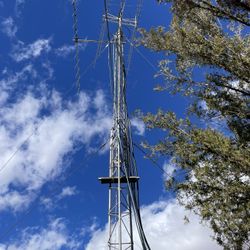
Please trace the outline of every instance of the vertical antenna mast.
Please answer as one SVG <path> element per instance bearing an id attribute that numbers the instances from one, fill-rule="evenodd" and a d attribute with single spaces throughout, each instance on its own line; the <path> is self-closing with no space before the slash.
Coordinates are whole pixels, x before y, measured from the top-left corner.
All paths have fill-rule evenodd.
<path id="1" fill-rule="evenodd" d="M 123 48 L 124 41 L 123 38 L 122 26 L 123 18 L 123 6 L 118 17 L 116 17 L 109 14 L 104 17 L 109 19 L 105 21 L 118 22 L 118 29 L 112 40 L 113 51 L 112 55 L 113 75 L 113 124 L 110 137 L 110 154 L 109 177 L 100 178 L 100 182 L 109 184 L 109 207 L 108 211 L 109 225 L 109 234 L 108 243 L 109 249 L 134 249 L 132 218 L 132 211 L 131 198 L 129 190 L 129 185 L 131 186 L 138 182 L 139 178 L 134 164 L 132 162 L 131 154 L 133 150 L 131 144 L 130 123 L 128 118 L 126 100 L 126 85 L 124 61 Z"/>
<path id="2" fill-rule="evenodd" d="M 117 17 L 108 13 L 107 0 L 104 0 L 105 10 L 104 20 L 106 21 L 107 26 L 109 53 L 111 79 L 113 92 L 113 125 L 110 134 L 110 151 L 109 176 L 99 178 L 102 184 L 108 184 L 109 190 L 108 222 L 109 226 L 108 249 L 110 250 L 114 249 L 123 250 L 127 249 L 134 250 L 133 225 L 136 225 L 141 244 L 143 250 L 150 250 L 149 246 L 144 233 L 141 220 L 138 194 L 139 192 L 139 178 L 134 157 L 130 123 L 128 116 L 126 98 L 126 70 L 124 60 L 124 37 L 122 29 L 123 25 L 131 26 L 135 29 L 137 26 L 137 18 L 139 14 L 133 19 L 128 19 L 123 17 L 126 0 L 121 0 L 120 9 Z M 74 20 L 74 32 L 75 36 L 74 41 L 77 49 L 76 53 L 78 56 L 78 48 L 77 46 L 79 42 L 103 42 L 101 41 L 79 39 L 77 29 L 76 0 L 73 0 Z M 109 23 L 117 23 L 117 30 L 112 38 L 110 34 Z M 138 0 L 138 4 L 137 8 L 140 9 L 143 0 Z"/>
<path id="3" fill-rule="evenodd" d="M 139 178 L 135 162 L 133 151 L 133 146 L 131 134 L 130 123 L 128 116 L 126 100 L 126 74 L 124 60 L 124 43 L 122 26 L 125 25 L 136 27 L 137 23 L 137 19 L 127 19 L 123 18 L 123 15 L 125 4 L 123 0 L 118 17 L 111 15 L 105 11 L 105 21 L 108 22 L 117 23 L 118 25 L 117 31 L 110 43 L 113 47 L 112 57 L 113 73 L 112 71 L 113 93 L 113 124 L 110 136 L 110 154 L 109 177 L 102 177 L 98 179 L 102 182 L 101 183 L 109 185 L 109 202 L 108 217 L 109 229 L 108 246 L 110 250 L 115 249 L 123 250 L 126 249 L 134 250 L 133 227 L 133 219 L 135 219 L 135 223 L 137 227 L 142 247 L 146 250 L 150 249 L 143 230 L 141 220 L 139 209 L 138 190 L 138 184 Z"/>

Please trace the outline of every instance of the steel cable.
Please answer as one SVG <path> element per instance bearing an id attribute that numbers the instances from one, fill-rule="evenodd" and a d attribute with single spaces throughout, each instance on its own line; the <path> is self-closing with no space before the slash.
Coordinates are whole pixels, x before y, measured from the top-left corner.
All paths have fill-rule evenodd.
<path id="1" fill-rule="evenodd" d="M 104 0 L 104 13 L 106 25 L 107 35 L 109 47 L 108 54 L 108 62 L 109 72 L 110 84 L 113 90 L 114 87 L 114 68 L 112 56 L 111 38 L 109 23 L 108 18 L 108 5 L 107 0 Z M 112 90 L 112 94 L 113 92 Z"/>
<path id="2" fill-rule="evenodd" d="M 80 71 L 80 63 L 79 48 L 79 44 L 78 27 L 78 23 L 77 6 L 77 0 L 73 0 L 72 2 L 73 10 L 73 27 L 75 51 L 75 71 L 76 85 L 78 95 L 80 91 L 80 89 L 81 74 Z"/>

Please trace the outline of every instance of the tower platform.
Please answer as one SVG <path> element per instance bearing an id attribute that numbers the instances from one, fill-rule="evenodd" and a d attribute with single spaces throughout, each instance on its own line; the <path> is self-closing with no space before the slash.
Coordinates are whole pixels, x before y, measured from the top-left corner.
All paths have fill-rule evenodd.
<path id="1" fill-rule="evenodd" d="M 98 180 L 102 183 L 100 184 L 105 184 L 118 183 L 118 177 L 99 177 Z M 128 179 L 130 183 L 134 183 L 138 181 L 139 179 L 139 177 L 137 176 L 130 176 Z M 127 179 L 126 176 L 122 176 L 121 178 L 120 176 L 120 183 L 127 183 Z"/>

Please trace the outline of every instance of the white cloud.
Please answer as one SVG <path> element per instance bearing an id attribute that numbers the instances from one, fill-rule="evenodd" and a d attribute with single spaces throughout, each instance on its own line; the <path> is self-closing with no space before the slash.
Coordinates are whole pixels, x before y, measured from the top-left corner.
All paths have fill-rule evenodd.
<path id="1" fill-rule="evenodd" d="M 82 238 L 86 236 L 91 235 L 96 231 L 99 226 L 98 222 L 97 224 L 97 219 L 98 218 L 94 217 L 90 220 L 92 220 L 91 224 L 89 226 L 85 226 L 81 228 L 80 233 L 81 234 L 79 234 Z"/>
<path id="2" fill-rule="evenodd" d="M 170 178 L 175 176 L 176 171 L 178 170 L 177 166 L 173 163 L 171 161 L 173 160 L 169 160 L 168 162 L 164 162 L 163 167 L 164 171 L 165 171 L 163 175 L 163 179 L 165 180 L 169 180 Z"/>
<path id="3" fill-rule="evenodd" d="M 70 187 L 68 186 L 63 188 L 60 194 L 52 196 L 54 197 L 52 198 L 44 196 L 41 197 L 40 200 L 41 205 L 47 210 L 51 210 L 57 207 L 59 201 L 67 197 L 70 197 L 76 195 L 77 193 L 76 187 Z"/>
<path id="4" fill-rule="evenodd" d="M 21 193 L 15 191 L 11 191 L 0 196 L 0 210 L 3 206 L 6 209 L 12 209 L 15 211 L 26 208 L 32 199 L 33 194 L 29 193 L 29 194 L 22 195 Z"/>
<path id="5" fill-rule="evenodd" d="M 15 11 L 17 16 L 20 16 L 21 14 L 21 7 L 22 9 L 24 5 L 26 0 L 16 0 L 15 5 Z"/>
<path id="6" fill-rule="evenodd" d="M 173 178 L 177 181 L 178 181 L 178 176 L 180 177 L 181 173 L 184 176 L 188 173 L 182 169 L 174 162 L 174 158 L 170 158 L 169 160 L 164 162 L 163 167 L 164 172 L 163 175 L 163 179 L 165 183 Z M 185 192 L 180 191 L 180 193 L 179 193 L 182 198 L 183 202 L 185 198 L 185 203 L 191 202 L 192 201 L 192 197 L 191 196 L 187 196 L 186 197 Z M 194 171 L 190 171 L 189 170 L 188 175 L 190 179 L 189 180 L 193 182 L 196 182 L 197 180 L 194 174 Z M 201 167 L 203 167 L 203 163 L 199 163 L 201 164 L 197 164 Z M 165 185 L 164 190 L 166 190 L 166 186 Z"/>
<path id="7" fill-rule="evenodd" d="M 54 208 L 54 204 L 52 199 L 48 197 L 41 197 L 40 200 L 41 205 L 47 210 L 50 210 Z"/>
<path id="8" fill-rule="evenodd" d="M 210 236 L 212 233 L 210 229 L 199 222 L 199 216 L 189 213 L 174 200 L 170 201 L 159 201 L 147 206 L 142 207 L 141 211 L 142 221 L 144 226 L 144 230 L 151 248 L 151 249 L 164 250 L 168 249 L 175 250 L 218 250 L 222 248 L 217 245 L 215 241 L 212 240 Z M 107 235 L 108 231 L 107 226 L 104 230 L 99 229 L 94 232 L 91 239 L 87 245 L 85 250 L 94 250 L 96 249 L 101 250 L 107 249 Z M 138 235 L 135 235 L 134 239 L 135 243 L 135 250 L 141 249 Z M 184 224 L 184 215 L 188 215 L 190 223 Z"/>
<path id="9" fill-rule="evenodd" d="M 77 249 L 80 247 L 80 243 L 76 241 L 72 235 L 68 231 L 65 224 L 62 219 L 54 219 L 48 226 L 48 228 L 41 228 L 38 230 L 35 228 L 27 228 L 22 235 L 21 239 L 17 242 L 14 242 L 7 245 L 0 245 L 0 250 L 39 250 L 46 250 L 51 249 L 55 250 L 66 249 Z"/>
<path id="10" fill-rule="evenodd" d="M 46 53 L 50 51 L 51 49 L 50 43 L 50 39 L 39 39 L 34 42 L 26 46 L 23 42 L 19 41 L 18 45 L 15 46 L 13 51 L 11 55 L 13 59 L 17 62 L 39 57 L 42 53 Z"/>
<path id="11" fill-rule="evenodd" d="M 38 89 L 35 93 L 29 90 L 21 95 L 12 103 L 6 103 L 6 98 L 2 100 L 0 112 L 0 141 L 3 142 L 0 146 L 0 168 L 5 166 L 0 175 L 0 210 L 7 210 L 11 209 L 18 210 L 25 208 L 33 199 L 36 192 L 48 181 L 52 180 L 62 172 L 66 168 L 69 161 L 70 154 L 74 151 L 79 143 L 84 144 L 87 148 L 93 137 L 98 136 L 101 138 L 108 136 L 111 123 L 105 98 L 102 91 L 98 91 L 92 96 L 81 92 L 76 101 L 65 101 L 57 91 L 50 91 L 44 86 L 40 86 L 40 96 L 37 96 Z M 73 195 L 74 189 L 67 188 L 62 191 L 62 196 Z M 8 80 L 4 81 L 7 89 L 10 82 L 19 78 L 20 75 Z M 8 162 L 14 152 L 16 152 L 15 156 Z M 8 90 L 4 91 L 8 94 Z"/>
<path id="12" fill-rule="evenodd" d="M 60 47 L 55 50 L 55 54 L 60 57 L 66 57 L 75 52 L 75 46 L 73 45 L 64 45 Z M 84 51 L 86 48 L 86 44 L 79 44 L 78 46 L 80 51 Z"/>
<path id="13" fill-rule="evenodd" d="M 60 194 L 56 195 L 53 196 L 53 199 L 49 197 L 43 196 L 40 198 L 40 202 L 43 207 L 47 210 L 51 210 L 57 208 L 58 206 L 59 201 L 67 197 L 75 196 L 77 193 L 76 187 L 74 186 L 72 187 L 68 186 L 63 188 Z"/>
<path id="14" fill-rule="evenodd" d="M 48 80 L 52 79 L 54 74 L 54 70 L 51 65 L 50 62 L 44 62 L 43 64 L 42 62 L 42 66 L 47 72 L 47 79 L 46 77 L 45 81 Z"/>
<path id="15" fill-rule="evenodd" d="M 25 0 L 16 0 L 16 5 L 20 5 L 25 3 Z"/>
<path id="16" fill-rule="evenodd" d="M 62 198 L 73 196 L 77 194 L 76 187 L 74 186 L 75 187 L 66 186 L 68 187 L 64 187 L 59 195 L 59 199 L 64 199 Z"/>
<path id="17" fill-rule="evenodd" d="M 3 105 L 8 99 L 11 92 L 14 92 L 19 81 L 23 81 L 27 79 L 28 76 L 36 77 L 37 73 L 36 71 L 31 64 L 27 64 L 21 71 L 14 73 L 14 74 L 8 71 L 8 69 L 4 69 L 2 73 L 5 77 L 5 78 L 0 80 L 0 105 Z"/>
<path id="18" fill-rule="evenodd" d="M 4 91 L 0 93 L 0 105 L 5 102 L 6 102 L 6 101 L 8 97 L 8 93 L 5 91 Z"/>
<path id="19" fill-rule="evenodd" d="M 7 17 L 9 18 L 4 19 L 1 24 L 1 28 L 2 32 L 8 36 L 10 38 L 16 37 L 15 36 L 15 35 L 17 31 L 17 26 L 16 26 L 12 17 Z"/>
<path id="20" fill-rule="evenodd" d="M 137 118 L 132 118 L 131 120 L 131 124 L 134 129 L 135 129 L 135 133 L 138 135 L 142 135 L 140 136 L 144 135 L 145 131 L 145 125 L 143 121 Z"/>

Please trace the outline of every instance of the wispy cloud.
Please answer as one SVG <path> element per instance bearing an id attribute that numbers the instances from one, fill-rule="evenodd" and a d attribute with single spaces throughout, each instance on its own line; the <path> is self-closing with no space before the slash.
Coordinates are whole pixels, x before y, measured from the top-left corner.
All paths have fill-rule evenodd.
<path id="1" fill-rule="evenodd" d="M 91 235 L 98 229 L 99 225 L 97 221 L 97 219 L 98 218 L 94 217 L 91 220 L 91 224 L 87 226 L 82 227 L 80 231 L 80 236 L 83 237 Z"/>
<path id="2" fill-rule="evenodd" d="M 2 73 L 2 75 L 5 77 L 2 79 L 0 79 L 0 105 L 4 105 L 7 101 L 9 97 L 9 95 L 13 92 L 15 92 L 15 90 L 19 82 L 25 81 L 30 76 L 35 77 L 37 74 L 36 70 L 34 68 L 31 64 L 29 64 L 25 66 L 19 71 L 14 73 L 13 72 L 9 72 L 8 69 L 4 69 Z"/>
<path id="3" fill-rule="evenodd" d="M 172 160 L 171 158 L 168 162 L 164 162 L 163 167 L 164 170 L 163 177 L 164 180 L 168 180 L 173 177 L 175 177 L 176 172 L 178 169 L 178 168 L 172 161 Z"/>
<path id="4" fill-rule="evenodd" d="M 135 130 L 135 134 L 142 136 L 145 134 L 145 127 L 146 129 L 144 122 L 138 118 L 132 118 L 131 120 L 131 124 L 132 126 Z"/>
<path id="5" fill-rule="evenodd" d="M 56 49 L 55 50 L 55 54 L 60 57 L 64 57 L 64 58 L 75 52 L 75 46 L 73 45 L 64 45 Z M 79 44 L 79 47 L 78 47 L 80 51 L 84 51 L 86 48 L 86 44 Z"/>
<path id="6" fill-rule="evenodd" d="M 79 249 L 80 245 L 79 241 L 76 240 L 74 235 L 72 235 L 67 229 L 67 225 L 62 219 L 58 218 L 51 221 L 47 228 L 27 228 L 24 230 L 20 240 L 6 244 L 0 244 L 0 250 L 5 250 L 9 249 L 14 250 L 44 250 L 51 249 L 55 250 L 66 249 Z"/>
<path id="7" fill-rule="evenodd" d="M 12 17 L 7 17 L 9 18 L 4 19 L 1 24 L 1 28 L 2 32 L 8 36 L 10 38 L 14 38 L 18 29 L 17 30 L 17 26 L 16 26 Z"/>
<path id="8" fill-rule="evenodd" d="M 77 195 L 77 191 L 75 186 L 72 187 L 68 186 L 62 189 L 61 193 L 58 194 L 53 196 L 53 199 L 49 197 L 43 196 L 40 198 L 40 202 L 43 206 L 45 209 L 50 210 L 57 208 L 58 204 L 58 202 L 65 198 L 70 197 Z"/>
<path id="9" fill-rule="evenodd" d="M 22 11 L 22 9 L 26 1 L 27 0 L 16 0 L 15 3 L 15 11 L 17 16 L 20 16 Z"/>
<path id="10" fill-rule="evenodd" d="M 65 101 L 60 94 L 54 90 L 50 91 L 44 85 L 39 88 L 41 89 L 31 90 L 20 94 L 14 102 L 8 103 L 6 98 L 2 98 L 0 114 L 0 121 L 1 125 L 0 134 L 0 140 L 5 143 L 0 144 L 0 166 L 5 168 L 1 170 L 0 181 L 0 210 L 19 210 L 25 208 L 33 199 L 37 191 L 48 181 L 52 180 L 63 171 L 62 166 L 64 161 L 76 147 L 80 143 L 88 146 L 93 138 L 98 135 L 102 138 L 108 135 L 111 124 L 111 120 L 109 116 L 104 94 L 101 90 L 96 92 L 93 96 L 88 95 L 82 91 L 76 101 Z M 25 72 L 31 73 L 32 69 L 30 67 L 29 71 L 25 70 L 21 73 L 12 77 L 2 81 L 6 86 L 15 80 L 25 76 Z M 74 189 L 69 187 L 62 191 L 61 196 L 73 195 Z M 14 152 L 16 152 L 15 157 L 8 163 Z M 4 91 L 8 95 L 8 86 Z"/>
<path id="11" fill-rule="evenodd" d="M 26 45 L 22 42 L 20 40 L 16 46 L 15 44 L 13 51 L 11 55 L 13 59 L 17 62 L 21 62 L 22 61 L 31 59 L 39 57 L 42 53 L 46 53 L 50 51 L 51 50 L 51 46 L 50 44 L 51 40 L 49 39 L 39 39 L 34 42 L 30 44 Z"/>
<path id="12" fill-rule="evenodd" d="M 59 199 L 63 199 L 63 198 L 72 196 L 76 195 L 77 191 L 76 192 L 76 188 L 74 185 L 73 187 L 67 186 L 68 187 L 64 187 L 58 197 Z"/>
<path id="13" fill-rule="evenodd" d="M 5 208 L 5 210 L 10 209 L 14 211 L 14 212 L 27 208 L 27 207 L 32 199 L 33 199 L 32 194 L 21 194 L 20 192 L 14 191 L 10 191 L 0 195 L 0 211 L 1 209 L 1 208 Z"/>
<path id="14" fill-rule="evenodd" d="M 163 250 L 169 249 L 174 250 L 216 250 L 222 249 L 211 238 L 212 231 L 207 227 L 201 224 L 200 224 L 198 215 L 190 214 L 174 200 L 168 201 L 161 201 L 142 207 L 141 212 L 144 229 L 149 243 L 152 249 Z M 102 250 L 107 249 L 107 240 L 108 230 L 106 225 L 105 229 L 96 229 L 86 247 L 86 250 L 96 250 L 94 249 Z M 136 233 L 134 238 L 135 244 L 135 250 L 141 249 L 138 235 Z M 184 225 L 184 217 L 187 213 L 190 221 L 190 222 Z"/>
<path id="15" fill-rule="evenodd" d="M 47 210 L 51 210 L 56 207 L 55 206 L 55 205 L 52 199 L 53 198 L 47 197 L 42 196 L 40 199 L 40 204 Z"/>

